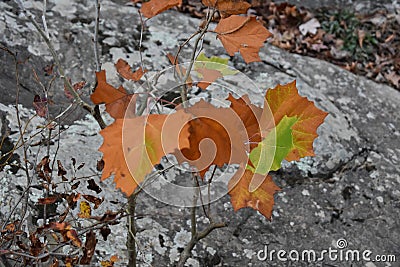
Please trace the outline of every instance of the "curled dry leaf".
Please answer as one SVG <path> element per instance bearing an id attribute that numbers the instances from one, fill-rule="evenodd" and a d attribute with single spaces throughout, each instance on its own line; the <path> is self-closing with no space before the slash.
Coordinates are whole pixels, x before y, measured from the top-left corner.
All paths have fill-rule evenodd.
<path id="1" fill-rule="evenodd" d="M 398 88 L 400 88 L 400 75 L 399 75 L 394 71 L 389 72 L 391 73 L 385 74 L 385 78 L 389 81 L 395 86 Z"/>
<path id="2" fill-rule="evenodd" d="M 202 2 L 205 6 L 212 7 L 216 8 L 220 13 L 222 18 L 225 18 L 230 16 L 231 15 L 243 14 L 247 13 L 247 11 L 251 6 L 252 5 L 246 2 L 247 1 L 239 0 L 202 0 Z"/>
<path id="3" fill-rule="evenodd" d="M 114 263 L 119 261 L 119 259 L 117 255 L 114 255 L 110 257 L 110 260 L 104 261 L 102 261 L 100 262 L 102 267 L 110 267 L 114 266 Z"/>
<path id="4" fill-rule="evenodd" d="M 49 164 L 50 164 L 50 160 L 49 156 L 46 156 L 42 158 L 42 159 L 38 164 L 36 167 L 36 172 L 40 178 L 49 183 L 51 182 L 51 175 L 50 175 L 52 171 Z"/>
<path id="5" fill-rule="evenodd" d="M 117 71 L 123 78 L 134 81 L 139 81 L 140 79 L 147 71 L 146 68 L 144 71 L 141 67 L 139 68 L 134 72 L 132 72 L 132 70 L 128 63 L 124 60 L 121 58 L 120 58 L 115 65 Z"/>
<path id="6" fill-rule="evenodd" d="M 91 231 L 90 230 L 87 234 L 86 232 L 86 239 L 85 244 L 83 248 L 83 255 L 80 260 L 80 264 L 83 265 L 89 265 L 94 254 L 97 241 L 95 232 Z"/>
<path id="7" fill-rule="evenodd" d="M 181 5 L 182 4 L 182 0 L 150 0 L 150 1 L 143 3 L 141 8 L 140 10 L 143 15 L 148 18 L 151 18 L 163 12 L 164 11 L 169 9 L 175 6 Z"/>
<path id="8" fill-rule="evenodd" d="M 95 209 L 97 209 L 101 204 L 104 200 L 104 198 L 98 198 L 94 196 L 90 195 L 82 195 L 83 197 L 84 198 L 95 205 L 94 208 Z"/>
<path id="9" fill-rule="evenodd" d="M 74 91 L 77 92 L 81 90 L 86 84 L 86 81 L 81 81 L 72 85 Z M 71 100 L 75 99 L 74 98 L 73 94 L 69 91 L 66 84 L 64 86 L 64 93 L 67 98 Z M 71 82 L 71 79 L 68 80 Z"/>
<path id="10" fill-rule="evenodd" d="M 67 172 L 63 166 L 60 160 L 57 160 L 58 172 L 58 176 L 63 176 L 67 174 Z"/>
<path id="11" fill-rule="evenodd" d="M 91 179 L 87 181 L 88 183 L 87 189 L 92 190 L 96 192 L 98 195 L 101 191 L 102 193 L 102 190 L 97 184 L 94 180 L 95 179 Z"/>
<path id="12" fill-rule="evenodd" d="M 31 245 L 29 251 L 30 249 L 31 256 L 32 254 L 35 258 L 36 257 L 40 254 L 44 247 L 44 245 L 39 239 L 36 235 L 36 233 L 31 233 L 29 237 L 30 243 Z"/>
<path id="13" fill-rule="evenodd" d="M 233 15 L 225 19 L 221 19 L 214 31 L 217 33 L 217 36 L 230 56 L 232 56 L 239 51 L 246 63 L 261 61 L 258 52 L 263 45 L 266 39 L 273 35 L 254 17 L 246 17 L 235 15 Z"/>
<path id="14" fill-rule="evenodd" d="M 46 205 L 55 203 L 56 202 L 58 197 L 56 196 L 50 196 L 52 197 L 43 198 L 39 198 L 38 200 L 38 204 L 42 205 Z"/>
<path id="15" fill-rule="evenodd" d="M 40 97 L 39 95 L 35 95 L 34 98 L 33 105 L 35 109 L 36 113 L 39 117 L 46 117 L 48 114 L 48 103 L 46 97 Z"/>
<path id="16" fill-rule="evenodd" d="M 52 265 L 49 267 L 59 267 L 59 263 L 58 259 L 54 258 L 53 261 Z"/>

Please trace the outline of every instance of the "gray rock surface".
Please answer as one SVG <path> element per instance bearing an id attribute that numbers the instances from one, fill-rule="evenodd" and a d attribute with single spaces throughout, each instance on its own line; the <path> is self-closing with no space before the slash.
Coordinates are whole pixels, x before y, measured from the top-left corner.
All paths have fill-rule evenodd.
<path id="1" fill-rule="evenodd" d="M 275 197 L 275 207 L 271 223 L 252 209 L 244 209 L 234 212 L 227 196 L 218 201 L 212 209 L 216 221 L 229 221 L 229 227 L 215 231 L 196 246 L 187 266 L 399 266 L 400 254 L 400 174 L 398 169 L 400 158 L 400 93 L 394 89 L 354 75 L 331 64 L 315 59 L 288 53 L 270 45 L 265 45 L 260 54 L 262 62 L 246 65 L 239 55 L 231 58 L 232 65 L 252 79 L 263 90 L 296 79 L 301 94 L 316 102 L 317 106 L 330 113 L 325 122 L 319 129 L 319 137 L 315 142 L 316 157 L 292 163 L 285 163 L 281 170 L 273 174 L 274 180 L 282 189 Z M 47 18 L 51 35 L 68 75 L 75 81 L 82 79 L 93 82 L 93 51 L 91 43 L 94 13 L 93 1 L 49 1 Z M 190 236 L 190 210 L 166 205 L 144 194 L 139 197 L 137 211 L 143 218 L 138 220 L 140 251 L 139 257 L 143 266 L 159 266 L 172 265 Z M 36 69 L 41 79 L 47 79 L 40 70 L 52 61 L 43 42 L 21 15 L 13 2 L 0 2 L 0 43 L 11 50 L 18 51 L 20 57 L 30 56 L 29 64 L 21 66 L 21 110 L 25 122 L 33 115 L 31 103 L 35 92 L 40 90 L 32 75 L 32 67 Z M 139 20 L 137 10 L 131 6 L 102 1 L 100 34 L 103 68 L 107 70 L 107 80 L 116 85 L 121 83 L 112 65 L 122 56 L 133 66 L 138 66 L 139 56 L 137 51 Z M 178 43 L 189 37 L 200 21 L 172 11 L 168 11 L 147 22 L 143 56 L 146 67 L 154 72 L 169 65 L 164 54 L 176 51 Z M 68 122 L 72 122 L 59 138 L 59 148 L 53 145 L 50 152 L 63 162 L 70 162 L 71 156 L 86 164 L 80 175 L 96 175 L 95 164 L 101 155 L 97 150 L 102 141 L 94 120 L 79 113 Z M 396 255 L 397 263 L 329 261 L 327 256 L 324 261 L 310 263 L 298 262 L 262 261 L 257 258 L 257 253 L 267 245 L 269 250 L 313 250 L 334 249 L 339 238 L 346 238 L 350 250 L 371 250 L 374 255 Z M 0 89 L 3 93 L 0 108 L 10 124 L 10 139 L 18 140 L 14 107 L 6 105 L 13 103 L 15 83 L 12 59 L 1 50 L 0 63 L 4 70 L 0 75 Z M 125 230 L 124 222 L 113 227 L 109 242 L 100 241 L 96 260 L 105 259 L 116 252 L 121 257 L 118 267 L 126 264 Z M 27 183 L 21 170 L 16 175 L 3 171 L 1 177 L 2 216 L 7 214 L 16 196 L 22 193 L 17 188 Z M 115 209 L 125 202 L 123 195 L 114 189 L 110 179 L 101 184 L 105 191 L 100 194 L 108 200 L 115 200 L 114 204 L 108 202 L 98 214 L 107 209 Z M 205 40 L 204 50 L 207 55 L 226 55 L 219 41 L 211 34 Z M 61 82 L 57 81 L 53 91 L 57 108 L 69 106 L 69 102 L 64 98 Z M 26 1 L 27 7 L 40 16 L 42 1 Z M 262 96 L 255 87 L 247 88 L 242 89 L 260 104 Z M 26 129 L 31 135 L 38 131 L 36 125 L 43 125 L 44 120 L 35 118 Z M 32 150 L 28 156 L 34 159 L 44 155 L 44 151 Z M 40 191 L 32 190 L 32 200 L 39 198 Z M 207 220 L 200 211 L 198 221 L 205 224 Z M 190 50 L 185 49 L 182 54 L 187 56 Z M 31 143 L 41 138 L 39 134 Z M 61 111 L 55 108 L 53 115 Z M 218 97 L 218 91 L 211 96 Z M 134 89 L 134 85 L 124 84 Z M 172 171 L 167 175 L 177 175 Z"/>
<path id="2" fill-rule="evenodd" d="M 277 0 L 276 3 L 287 2 L 293 4 L 299 7 L 305 7 L 311 9 L 326 7 L 335 9 L 346 8 L 351 10 L 355 10 L 359 12 L 363 12 L 367 13 L 372 11 L 377 8 L 388 8 L 390 11 L 393 7 L 393 6 L 398 4 L 398 0 L 383 0 L 379 1 L 367 0 L 315 0 L 317 1 L 309 0 L 287 0 L 289 1 L 281 0 Z"/>

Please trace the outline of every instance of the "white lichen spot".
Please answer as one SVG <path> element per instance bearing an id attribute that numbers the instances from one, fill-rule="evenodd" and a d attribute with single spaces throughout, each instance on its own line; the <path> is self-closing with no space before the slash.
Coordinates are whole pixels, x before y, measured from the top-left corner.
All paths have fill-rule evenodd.
<path id="1" fill-rule="evenodd" d="M 372 112 L 368 112 L 366 115 L 367 118 L 370 119 L 375 119 L 376 117 Z"/>
<path id="2" fill-rule="evenodd" d="M 257 254 L 252 250 L 246 249 L 244 249 L 244 253 L 247 258 L 252 259 L 253 255 Z"/>
<path id="3" fill-rule="evenodd" d="M 302 190 L 302 195 L 306 196 L 310 196 L 310 194 L 308 190 L 307 189 L 303 189 L 305 190 Z"/>
<path id="4" fill-rule="evenodd" d="M 325 218 L 325 214 L 323 210 L 319 210 L 321 211 L 315 213 L 315 215 L 321 218 Z"/>
<path id="5" fill-rule="evenodd" d="M 199 262 L 196 260 L 192 258 L 190 258 L 186 261 L 185 266 L 198 267 L 200 266 Z"/>
<path id="6" fill-rule="evenodd" d="M 183 248 L 190 240 L 191 238 L 191 233 L 183 229 L 176 233 L 176 234 L 174 238 L 174 242 L 175 246 Z"/>
<path id="7" fill-rule="evenodd" d="M 211 247 L 207 247 L 206 250 L 210 255 L 214 256 L 215 255 L 216 251 L 215 249 Z"/>

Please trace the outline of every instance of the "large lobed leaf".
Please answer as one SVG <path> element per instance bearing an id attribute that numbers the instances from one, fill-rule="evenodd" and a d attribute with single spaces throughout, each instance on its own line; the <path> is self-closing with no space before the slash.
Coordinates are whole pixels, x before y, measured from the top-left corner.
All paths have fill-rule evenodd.
<path id="1" fill-rule="evenodd" d="M 235 112 L 229 108 L 218 108 L 202 100 L 185 110 L 194 117 L 188 124 L 188 128 L 190 132 L 189 141 L 189 147 L 182 149 L 180 153 L 175 153 L 179 163 L 187 162 L 196 167 L 202 178 L 211 165 L 223 166 L 225 164 L 239 164 L 247 159 L 248 146 L 246 144 L 248 138 L 243 124 Z"/>
<path id="2" fill-rule="evenodd" d="M 158 164 L 163 156 L 173 152 L 177 149 L 181 149 L 189 146 L 188 139 L 189 133 L 188 129 L 183 127 L 191 117 L 183 111 L 179 111 L 169 115 L 159 114 L 154 114 L 121 120 L 123 119 L 118 119 L 112 124 L 104 129 L 100 133 L 104 139 L 102 146 L 98 149 L 103 153 L 103 159 L 105 163 L 101 179 L 104 180 L 114 173 L 114 180 L 116 187 L 121 189 L 127 196 L 131 195 L 139 184 L 144 181 L 146 175 L 152 171 L 154 165 Z M 177 131 L 177 129 L 182 129 L 182 131 Z"/>
<path id="3" fill-rule="evenodd" d="M 232 204 L 235 210 L 245 207 L 250 207 L 259 211 L 267 218 L 270 219 L 272 209 L 274 204 L 273 195 L 279 189 L 274 183 L 268 173 L 271 170 L 278 170 L 283 159 L 290 160 L 299 160 L 301 157 L 314 155 L 312 143 L 317 136 L 316 130 L 323 122 L 328 113 L 318 109 L 313 103 L 306 98 L 299 96 L 295 81 L 285 85 L 279 85 L 274 89 L 268 90 L 265 96 L 264 110 L 259 119 L 261 130 L 258 134 L 264 138 L 256 147 L 252 149 L 249 155 L 249 162 L 244 172 L 242 167 L 229 183 L 229 187 Z M 253 125 L 256 119 L 251 116 L 245 115 L 241 117 L 250 118 L 248 125 Z"/>
<path id="4" fill-rule="evenodd" d="M 269 170 L 278 170 L 283 159 L 292 160 L 313 154 L 312 144 L 317 135 L 316 130 L 328 114 L 316 108 L 312 102 L 299 95 L 294 81 L 286 85 L 279 85 L 274 89 L 268 90 L 265 96 L 265 105 L 263 109 L 251 104 L 247 96 L 236 99 L 230 94 L 227 99 L 231 102 L 230 108 L 218 108 L 202 100 L 192 106 L 169 115 L 158 115 L 154 114 L 126 119 L 116 119 L 114 123 L 100 132 L 105 141 L 99 150 L 103 152 L 105 164 L 102 179 L 114 174 L 117 187 L 129 196 L 160 161 L 163 156 L 170 153 L 176 155 L 179 163 L 188 162 L 199 170 L 202 177 L 212 164 L 219 166 L 236 163 L 242 166 L 228 184 L 232 204 L 235 210 L 245 207 L 250 207 L 259 211 L 266 217 L 270 219 L 274 201 L 273 195 L 279 189 L 268 175 Z M 104 85 L 107 89 L 119 91 Z"/>
<path id="5" fill-rule="evenodd" d="M 258 52 L 263 45 L 266 39 L 273 35 L 254 17 L 245 17 L 237 15 L 233 15 L 225 19 L 221 19 L 214 31 L 217 33 L 217 36 L 230 56 L 233 56 L 237 51 L 241 54 L 246 63 L 261 61 Z"/>
<path id="6" fill-rule="evenodd" d="M 313 145 L 314 139 L 318 136 L 317 129 L 323 122 L 328 113 L 317 108 L 312 101 L 310 101 L 305 97 L 300 96 L 296 87 L 296 81 L 294 81 L 285 85 L 278 85 L 273 89 L 268 90 L 265 97 L 265 101 L 264 105 L 268 105 L 272 112 L 275 125 L 278 125 L 285 116 L 289 117 L 296 117 L 297 121 L 292 126 L 293 143 L 294 147 L 285 158 L 286 160 L 291 161 L 298 160 L 303 157 L 308 156 L 314 156 Z"/>

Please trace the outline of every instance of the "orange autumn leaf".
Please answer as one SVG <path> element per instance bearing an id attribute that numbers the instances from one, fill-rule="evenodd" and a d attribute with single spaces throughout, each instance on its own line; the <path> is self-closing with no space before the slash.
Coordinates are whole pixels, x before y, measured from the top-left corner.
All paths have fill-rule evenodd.
<path id="1" fill-rule="evenodd" d="M 127 165 L 125 161 L 122 139 L 122 134 L 124 119 L 116 119 L 113 124 L 108 126 L 100 132 L 104 139 L 102 146 L 99 149 L 103 154 L 104 167 L 102 173 L 101 180 L 104 180 L 113 174 L 114 174 L 114 182 L 116 183 L 116 187 L 119 188 L 128 195 L 131 195 L 136 188 L 137 184 L 134 178 L 130 173 Z"/>
<path id="2" fill-rule="evenodd" d="M 130 106 L 131 100 L 136 102 L 137 94 L 128 94 L 125 89 L 121 86 L 117 89 L 112 86 L 106 82 L 106 74 L 105 70 L 101 70 L 103 71 L 97 72 L 96 71 L 97 85 L 94 92 L 90 95 L 91 101 L 95 104 L 105 104 L 106 110 L 114 119 L 123 118 L 126 114 L 127 109 L 129 108 L 127 115 L 129 117 L 135 117 L 135 105 L 133 101 Z"/>
<path id="3" fill-rule="evenodd" d="M 203 76 L 202 80 L 197 83 L 197 86 L 202 89 L 204 90 L 211 84 L 219 78 L 222 78 L 223 76 L 221 72 L 217 70 L 210 69 L 204 68 L 200 68 L 196 70 L 199 73 Z"/>
<path id="4" fill-rule="evenodd" d="M 273 181 L 271 176 L 266 176 L 259 174 L 255 174 L 249 170 L 243 170 L 242 166 L 231 179 L 228 184 L 229 196 L 230 194 L 232 205 L 235 211 L 245 207 L 250 207 L 257 210 L 267 218 L 271 219 L 272 212 L 274 203 L 274 193 L 280 189 Z M 256 183 L 260 185 L 254 191 L 250 192 L 251 183 Z"/>
<path id="5" fill-rule="evenodd" d="M 255 17 L 246 17 L 235 15 L 233 15 L 225 19 L 221 19 L 214 31 L 217 33 L 217 36 L 230 56 L 233 56 L 237 51 L 241 54 L 246 63 L 261 61 L 258 52 L 263 45 L 266 39 L 272 35 L 261 23 L 257 21 Z"/>
<path id="6" fill-rule="evenodd" d="M 248 142 L 250 143 L 250 150 L 258 145 L 261 140 L 260 129 L 260 120 L 263 110 L 263 109 L 257 106 L 252 104 L 248 96 L 246 95 L 236 99 L 230 93 L 227 99 L 231 102 L 230 108 L 235 111 L 242 121 L 245 127 L 249 138 Z"/>
<path id="7" fill-rule="evenodd" d="M 312 101 L 310 101 L 305 97 L 300 96 L 296 87 L 296 81 L 294 81 L 285 85 L 278 85 L 273 89 L 267 90 L 265 98 L 265 105 L 269 106 L 273 114 L 275 125 L 278 125 L 284 116 L 291 117 L 297 117 L 298 121 L 292 126 L 292 130 L 294 149 L 284 158 L 289 161 L 298 160 L 303 157 L 308 156 L 314 156 L 313 145 L 314 139 L 318 136 L 317 129 L 323 122 L 328 113 L 325 112 L 317 108 Z"/>
<path id="8" fill-rule="evenodd" d="M 122 120 L 118 119 L 112 124 L 104 129 L 100 133 L 104 139 L 102 146 L 98 149 L 103 153 L 103 159 L 105 163 L 101 179 L 103 180 L 113 174 L 116 187 L 121 189 L 128 196 L 132 194 L 136 188 L 138 184 L 144 181 L 146 175 L 152 171 L 154 165 L 158 164 L 163 156 L 173 152 L 178 149 L 189 146 L 189 132 L 188 128 L 183 126 L 190 120 L 190 115 L 182 110 L 169 115 L 161 114 L 154 114 Z M 182 128 L 182 132 L 177 130 Z"/>
<path id="9" fill-rule="evenodd" d="M 71 229 L 72 230 L 69 230 L 64 233 L 63 232 L 63 237 L 64 235 L 66 239 L 71 241 L 73 245 L 77 247 L 81 247 L 82 246 L 82 242 L 79 238 L 77 232 L 75 230 Z"/>
<path id="10" fill-rule="evenodd" d="M 246 144 L 248 138 L 244 127 L 240 119 L 234 111 L 229 108 L 218 108 L 202 100 L 187 109 L 187 112 L 193 114 L 193 118 L 187 126 L 190 132 L 189 140 L 190 146 L 181 150 L 181 152 L 174 153 L 179 163 L 187 162 L 191 165 L 196 167 L 202 178 L 211 165 L 223 166 L 225 164 L 231 164 L 243 162 L 247 162 L 247 155 L 248 147 Z"/>
<path id="11" fill-rule="evenodd" d="M 150 0 L 150 1 L 143 3 L 141 8 L 140 10 L 143 15 L 148 18 L 151 18 L 163 12 L 164 11 L 169 9 L 175 6 L 181 5 L 182 4 L 182 0 Z"/>
<path id="12" fill-rule="evenodd" d="M 141 67 L 139 68 L 134 72 L 132 72 L 132 70 L 130 66 L 126 61 L 121 58 L 120 58 L 115 65 L 117 72 L 124 78 L 128 80 L 139 81 L 140 79 L 147 71 L 145 68 L 144 71 Z"/>
<path id="13" fill-rule="evenodd" d="M 230 16 L 230 15 L 245 14 L 247 11 L 251 6 L 252 5 L 246 2 L 247 1 L 239 0 L 202 0 L 202 3 L 206 6 L 211 7 L 215 7 L 220 13 L 223 19 L 224 18 Z"/>

